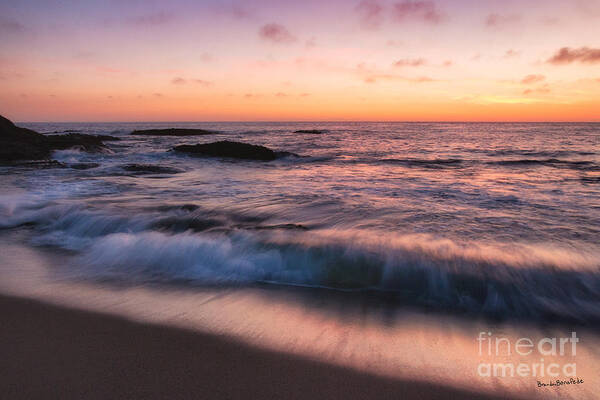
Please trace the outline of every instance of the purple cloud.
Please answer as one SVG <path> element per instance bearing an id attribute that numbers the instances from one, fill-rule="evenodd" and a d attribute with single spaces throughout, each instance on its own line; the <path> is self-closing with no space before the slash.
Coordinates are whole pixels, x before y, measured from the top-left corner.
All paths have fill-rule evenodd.
<path id="1" fill-rule="evenodd" d="M 201 85 L 202 86 L 207 87 L 212 85 L 212 82 L 210 81 L 199 79 L 190 79 L 190 80 L 180 77 L 176 77 L 171 80 L 171 84 L 178 85 L 182 85 L 186 84 L 190 82 Z"/>
<path id="2" fill-rule="evenodd" d="M 314 37 L 312 37 L 307 40 L 306 39 L 305 46 L 307 48 L 313 48 L 317 46 L 316 38 Z"/>
<path id="3" fill-rule="evenodd" d="M 522 52 L 512 49 L 510 49 L 506 51 L 503 57 L 506 58 L 512 58 L 519 57 L 521 53 Z"/>
<path id="4" fill-rule="evenodd" d="M 363 0 L 355 7 L 355 11 L 358 13 L 361 25 L 365 28 L 373 30 L 379 28 L 382 22 L 383 18 L 383 6 L 376 0 Z"/>
<path id="5" fill-rule="evenodd" d="M 199 57 L 200 61 L 207 63 L 214 61 L 214 56 L 206 52 L 203 52 Z"/>
<path id="6" fill-rule="evenodd" d="M 426 60 L 423 58 L 419 58 L 417 59 L 402 59 L 397 61 L 393 63 L 393 66 L 398 67 L 403 67 L 408 66 L 415 67 L 422 66 L 426 64 Z"/>
<path id="7" fill-rule="evenodd" d="M 193 82 L 202 86 L 207 87 L 212 86 L 213 83 L 210 81 L 208 81 L 200 79 L 194 79 Z"/>
<path id="8" fill-rule="evenodd" d="M 545 80 L 545 76 L 543 75 L 530 74 L 530 75 L 525 76 L 521 81 L 522 84 L 531 84 L 541 82 Z"/>
<path id="9" fill-rule="evenodd" d="M 508 15 L 504 15 L 493 13 L 488 15 L 485 21 L 485 25 L 490 28 L 499 28 L 516 23 L 520 20 L 520 16 L 514 14 Z"/>
<path id="10" fill-rule="evenodd" d="M 291 34 L 285 26 L 275 23 L 271 23 L 265 25 L 261 27 L 259 31 L 259 35 L 262 39 L 276 43 L 282 44 L 296 42 L 296 37 Z"/>
<path id="11" fill-rule="evenodd" d="M 15 20 L 0 16 L 0 32 L 2 33 L 9 34 L 20 33 L 24 31 L 25 31 L 25 27 L 22 24 Z"/>
<path id="12" fill-rule="evenodd" d="M 394 17 L 399 21 L 403 21 L 409 19 L 415 19 L 434 24 L 440 23 L 444 18 L 443 14 L 438 11 L 436 5 L 433 1 L 423 0 L 405 0 L 405 1 L 393 4 Z"/>
<path id="13" fill-rule="evenodd" d="M 572 49 L 568 47 L 563 47 L 555 53 L 556 54 L 547 61 L 547 62 L 555 65 L 568 64 L 575 62 L 586 63 L 590 64 L 595 63 L 600 63 L 600 49 L 585 47 L 581 47 L 576 49 Z"/>
<path id="14" fill-rule="evenodd" d="M 135 25 L 140 26 L 151 26 L 162 25 L 170 22 L 175 18 L 172 14 L 161 11 L 161 12 L 152 13 L 133 17 L 129 18 L 129 22 Z"/>

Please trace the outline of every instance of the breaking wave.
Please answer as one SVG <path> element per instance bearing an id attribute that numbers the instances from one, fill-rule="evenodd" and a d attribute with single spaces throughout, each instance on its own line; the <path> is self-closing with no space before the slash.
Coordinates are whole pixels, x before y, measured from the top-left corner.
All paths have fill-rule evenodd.
<path id="1" fill-rule="evenodd" d="M 147 283 L 205 285 L 237 285 L 260 284 L 295 285 L 349 291 L 365 291 L 391 297 L 399 303 L 501 318 L 522 318 L 542 320 L 571 320 L 592 324 L 600 323 L 600 249 L 592 248 L 583 249 L 550 247 L 543 244 L 466 242 L 462 243 L 423 234 L 406 235 L 367 231 L 281 229 L 277 226 L 264 230 L 215 227 L 227 226 L 230 222 L 207 214 L 205 224 L 197 228 L 170 223 L 190 208 L 161 209 L 133 215 L 89 209 L 80 203 L 60 204 L 40 199 L 4 196 L 0 202 L 0 227 L 11 227 L 27 224 L 35 226 L 34 244 L 68 249 L 76 252 L 71 265 L 63 273 L 70 278 L 113 281 L 125 283 Z M 194 214 L 198 220 L 203 212 L 195 208 Z"/>

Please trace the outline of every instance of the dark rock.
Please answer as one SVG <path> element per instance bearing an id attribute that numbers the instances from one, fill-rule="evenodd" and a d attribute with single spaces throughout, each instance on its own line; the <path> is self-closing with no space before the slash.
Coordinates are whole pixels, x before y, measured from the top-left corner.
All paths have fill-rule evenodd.
<path id="1" fill-rule="evenodd" d="M 81 136 L 90 136 L 98 139 L 105 142 L 108 141 L 120 141 L 121 139 L 117 137 L 109 135 L 88 135 L 86 134 Z"/>
<path id="2" fill-rule="evenodd" d="M 10 120 L 0 116 L 0 163 L 7 164 L 13 164 L 18 161 L 25 160 L 45 160 L 49 159 L 52 151 L 78 147 L 88 151 L 99 151 L 105 148 L 103 141 L 107 137 L 81 134 L 51 135 L 42 135 L 32 130 L 15 126 Z"/>
<path id="3" fill-rule="evenodd" d="M 68 129 L 66 130 L 60 131 L 56 131 L 52 132 L 52 133 L 56 134 L 67 133 L 81 133 L 81 131 L 76 130 L 72 129 Z M 42 132 L 42 134 L 47 134 L 51 132 Z"/>
<path id="4" fill-rule="evenodd" d="M 10 120 L 0 116 L 0 162 L 5 163 L 12 163 L 19 160 L 38 160 L 48 158 L 51 150 L 47 143 L 47 139 L 42 135 L 32 130 L 15 126 Z"/>
<path id="5" fill-rule="evenodd" d="M 70 164 L 69 167 L 73 169 L 84 170 L 96 168 L 101 164 L 95 163 L 73 163 L 75 164 Z"/>
<path id="6" fill-rule="evenodd" d="M 312 134 L 320 134 L 328 132 L 326 130 L 322 130 L 312 129 L 310 130 L 297 130 L 293 132 L 295 133 Z"/>
<path id="7" fill-rule="evenodd" d="M 166 211 L 181 210 L 191 212 L 191 211 L 195 211 L 199 209 L 199 206 L 198 206 L 194 204 L 185 204 L 181 205 L 169 205 L 159 206 L 158 209 L 160 211 Z"/>
<path id="8" fill-rule="evenodd" d="M 585 183 L 600 183 L 600 176 L 588 176 L 586 177 L 581 177 L 581 179 L 580 180 Z"/>
<path id="9" fill-rule="evenodd" d="M 139 174 L 173 174 L 182 172 L 181 170 L 174 168 L 148 164 L 128 164 L 121 167 L 126 171 L 133 172 Z"/>
<path id="10" fill-rule="evenodd" d="M 138 130 L 134 130 L 130 135 L 136 135 L 159 136 L 196 136 L 209 135 L 218 133 L 218 132 L 201 129 L 179 128 L 168 128 L 166 129 L 158 129 Z"/>
<path id="11" fill-rule="evenodd" d="M 309 229 L 305 226 L 300 224 L 296 224 L 288 223 L 288 224 L 266 225 L 253 226 L 249 227 L 243 226 L 238 226 L 238 227 L 247 229 L 252 230 L 275 230 L 279 229 L 288 230 L 307 230 Z"/>
<path id="12" fill-rule="evenodd" d="M 174 147 L 174 151 L 187 153 L 198 156 L 217 157 L 233 158 L 251 160 L 271 161 L 278 158 L 276 153 L 272 150 L 266 147 L 262 146 L 230 141 L 220 141 L 206 144 L 186 145 L 182 145 Z"/>
<path id="13" fill-rule="evenodd" d="M 18 167 L 22 167 L 36 169 L 59 168 L 64 168 L 67 166 L 59 161 L 53 160 L 49 160 L 44 159 L 40 160 L 24 161 L 19 160 L 6 163 L 0 161 L 0 165 L 7 166 Z"/>
<path id="14" fill-rule="evenodd" d="M 106 140 L 104 135 L 90 135 L 74 133 L 68 133 L 70 134 L 58 135 L 47 135 L 45 137 L 49 146 L 52 150 L 62 150 L 76 147 L 88 152 L 98 152 L 105 149 L 103 141 Z"/>

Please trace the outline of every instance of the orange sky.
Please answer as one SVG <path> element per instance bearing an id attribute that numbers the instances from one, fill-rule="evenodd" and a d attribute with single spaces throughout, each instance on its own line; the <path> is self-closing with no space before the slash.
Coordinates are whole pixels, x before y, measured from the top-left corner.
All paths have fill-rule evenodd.
<path id="1" fill-rule="evenodd" d="M 568 121 L 600 121 L 600 0 L 497 1 L 453 0 L 426 0 L 302 1 L 172 1 L 29 1 L 5 0 L 0 7 L 0 113 L 16 121 L 140 121 L 321 120 Z"/>

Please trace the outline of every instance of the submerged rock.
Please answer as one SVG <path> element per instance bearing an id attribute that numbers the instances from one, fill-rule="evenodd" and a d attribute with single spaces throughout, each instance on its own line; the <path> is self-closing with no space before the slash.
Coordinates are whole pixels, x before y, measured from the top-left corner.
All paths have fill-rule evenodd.
<path id="1" fill-rule="evenodd" d="M 159 136 L 196 136 L 209 135 L 218 133 L 218 132 L 201 129 L 181 128 L 168 128 L 166 129 L 156 129 L 138 130 L 134 130 L 130 135 L 136 135 Z"/>
<path id="2" fill-rule="evenodd" d="M 73 169 L 82 170 L 84 170 L 96 168 L 100 166 L 100 164 L 96 163 L 76 163 L 72 164 L 69 164 L 69 167 Z"/>
<path id="3" fill-rule="evenodd" d="M 62 168 L 68 167 L 65 164 L 55 160 L 42 159 L 40 160 L 24 160 L 26 161 L 20 160 L 12 161 L 8 163 L 4 163 L 0 160 L 0 165 L 5 166 L 9 165 L 10 166 L 15 166 L 34 169 Z"/>
<path id="4" fill-rule="evenodd" d="M 271 161 L 277 159 L 280 155 L 267 147 L 238 142 L 228 141 L 221 141 L 206 144 L 186 145 L 174 146 L 173 151 L 182 152 L 198 156 L 213 157 L 220 157 L 242 159 L 250 160 Z"/>
<path id="5" fill-rule="evenodd" d="M 97 152 L 105 149 L 103 141 L 114 140 L 119 140 L 118 138 L 102 135 L 92 135 L 73 133 L 68 134 L 54 135 L 49 135 L 45 136 L 48 144 L 51 150 L 62 150 L 76 147 L 88 152 Z"/>
<path id="6" fill-rule="evenodd" d="M 253 230 L 279 230 L 277 229 L 286 230 L 309 230 L 306 226 L 300 224 L 287 223 L 287 224 L 267 225 L 249 226 L 245 226 L 241 225 L 237 227 Z"/>
<path id="7" fill-rule="evenodd" d="M 0 163 L 7 164 L 12 164 L 24 160 L 45 160 L 49 159 L 52 151 L 77 147 L 89 152 L 99 151 L 105 148 L 103 141 L 108 140 L 118 140 L 118 138 L 70 133 L 65 135 L 43 135 L 32 130 L 15 126 L 10 120 L 0 116 Z"/>
<path id="8" fill-rule="evenodd" d="M 174 174 L 182 172 L 181 170 L 174 168 L 157 165 L 145 164 L 128 164 L 121 167 L 128 172 L 133 172 L 139 174 Z"/>
<path id="9" fill-rule="evenodd" d="M 313 134 L 322 134 L 328 132 L 325 130 L 309 129 L 311 130 L 298 130 L 294 131 L 294 133 Z"/>

